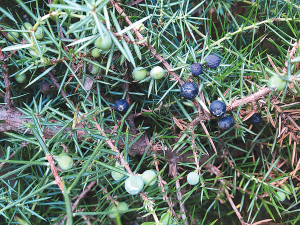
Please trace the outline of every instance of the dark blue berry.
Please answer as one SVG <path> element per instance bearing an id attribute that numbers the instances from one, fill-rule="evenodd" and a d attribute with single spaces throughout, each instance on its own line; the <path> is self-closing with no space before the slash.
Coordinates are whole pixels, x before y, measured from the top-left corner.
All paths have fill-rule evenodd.
<path id="1" fill-rule="evenodd" d="M 192 75 L 197 76 L 199 76 L 202 72 L 203 71 L 202 66 L 200 63 L 195 63 L 193 64 L 192 64 L 190 68 L 191 70 Z"/>
<path id="2" fill-rule="evenodd" d="M 185 99 L 192 100 L 197 96 L 199 91 L 198 86 L 194 83 L 190 82 L 186 82 L 188 83 L 183 84 L 181 88 L 181 94 Z"/>
<path id="3" fill-rule="evenodd" d="M 221 60 L 218 56 L 214 55 L 208 55 L 205 59 L 206 62 L 207 60 L 207 64 L 206 64 L 209 68 L 213 68 L 213 69 L 218 67 L 220 64 Z"/>
<path id="4" fill-rule="evenodd" d="M 128 110 L 129 106 L 129 104 L 126 100 L 122 99 L 120 99 L 116 101 L 114 105 L 116 111 L 120 113 L 124 113 Z"/>
<path id="5" fill-rule="evenodd" d="M 211 114 L 216 117 L 220 117 L 224 115 L 226 111 L 226 107 L 225 103 L 219 100 L 216 100 L 212 102 L 209 109 Z"/>
<path id="6" fill-rule="evenodd" d="M 257 124 L 261 123 L 262 119 L 260 114 L 256 113 L 255 113 L 250 117 L 249 122 L 253 124 Z"/>
<path id="7" fill-rule="evenodd" d="M 218 121 L 218 125 L 220 129 L 221 128 L 223 130 L 227 130 L 233 127 L 235 123 L 234 119 L 230 116 L 226 116 L 222 118 Z"/>

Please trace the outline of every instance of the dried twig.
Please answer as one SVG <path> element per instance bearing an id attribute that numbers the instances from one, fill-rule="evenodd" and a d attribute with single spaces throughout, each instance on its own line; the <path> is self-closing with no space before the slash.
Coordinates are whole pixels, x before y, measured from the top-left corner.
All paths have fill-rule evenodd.
<path id="1" fill-rule="evenodd" d="M 50 164 L 50 167 L 53 174 L 56 182 L 59 187 L 63 193 L 63 185 L 61 180 L 59 176 L 55 167 L 54 162 L 52 158 L 52 155 L 50 154 L 45 156 L 47 157 L 46 158 Z"/>
<path id="2" fill-rule="evenodd" d="M 158 181 L 158 186 L 160 186 L 163 193 L 163 200 L 168 202 L 167 203 L 168 205 L 171 210 L 171 213 L 174 217 L 175 213 L 175 212 L 173 208 L 173 204 L 171 200 L 172 199 L 169 199 L 167 194 L 164 189 L 164 185 L 168 184 L 163 180 L 162 179 L 160 174 L 158 175 L 159 183 Z M 156 154 L 154 152 L 153 156 L 154 158 L 154 162 L 156 169 L 156 171 L 159 172 L 158 162 Z"/>
<path id="3" fill-rule="evenodd" d="M 271 92 L 270 88 L 266 87 L 264 88 L 262 88 L 257 92 L 251 95 L 238 100 L 234 101 L 231 105 L 227 106 L 226 110 L 229 111 L 231 111 L 236 108 L 242 105 L 249 103 L 254 102 L 258 100 L 263 97 L 264 97 Z"/>
<path id="4" fill-rule="evenodd" d="M 11 108 L 12 106 L 11 97 L 10 84 L 8 72 L 7 61 L 4 61 L 8 58 L 4 56 L 4 55 L 0 47 L 0 61 L 2 61 L 1 65 L 3 77 L 4 77 L 4 80 L 6 92 L 6 104 L 8 108 Z"/>

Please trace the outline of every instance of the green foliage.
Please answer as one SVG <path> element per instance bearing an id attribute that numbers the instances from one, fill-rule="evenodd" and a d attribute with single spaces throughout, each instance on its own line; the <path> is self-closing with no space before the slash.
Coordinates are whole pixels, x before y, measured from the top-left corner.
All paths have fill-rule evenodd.
<path id="1" fill-rule="evenodd" d="M 54 224 L 64 221 L 68 224 L 87 224 L 87 220 L 93 224 L 130 224 L 230 224 L 241 224 L 240 219 L 249 224 L 268 219 L 280 223 L 297 224 L 300 220 L 298 211 L 299 191 L 299 105 L 300 90 L 299 85 L 300 52 L 298 46 L 300 1 L 245 1 L 241 0 L 195 1 L 140 1 L 122 0 L 117 2 L 106 0 L 56 0 L 50 1 L 36 0 L 26 1 L 18 0 L 12 5 L 12 1 L 2 0 L 0 10 L 0 66 L 1 105 L 0 110 L 1 161 L 0 170 L 0 224 Z M 210 103 L 218 99 L 225 103 L 228 110 L 226 114 L 234 118 L 234 126 L 226 131 L 218 128 L 218 120 L 209 113 Z M 182 83 L 192 82 L 200 88 L 196 98 L 183 98 L 180 93 Z M 123 116 L 112 107 L 117 99 L 129 99 L 129 108 Z M 218 55 L 222 63 L 216 68 L 211 69 L 204 63 L 207 55 Z M 191 75 L 190 66 L 194 63 L 203 63 L 203 72 L 197 77 Z M 262 123 L 252 125 L 247 121 L 254 113 L 259 113 L 263 119 Z M 69 153 L 67 167 L 60 166 L 59 155 L 63 150 Z M 187 182 L 187 174 L 197 170 L 197 182 Z M 51 83 L 51 90 L 44 95 L 40 88 L 43 82 Z M 125 185 L 126 181 L 134 176 L 143 183 Z M 145 178 L 140 177 L 143 171 L 157 171 Z M 10 93 L 14 108 L 9 108 L 7 99 Z M 270 92 L 269 87 L 277 85 L 277 92 Z M 243 99 L 240 104 L 235 105 L 238 99 Z M 150 183 L 144 186 L 143 179 Z M 274 79 L 281 84 L 273 84 Z"/>

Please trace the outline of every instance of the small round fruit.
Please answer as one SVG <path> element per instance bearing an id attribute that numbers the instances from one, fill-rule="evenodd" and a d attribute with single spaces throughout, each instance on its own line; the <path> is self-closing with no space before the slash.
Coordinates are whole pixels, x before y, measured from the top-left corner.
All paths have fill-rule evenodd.
<path id="1" fill-rule="evenodd" d="M 101 53 L 101 50 L 97 48 L 95 48 L 91 51 L 93 52 L 91 53 L 94 58 L 96 58 L 100 57 Z"/>
<path id="2" fill-rule="evenodd" d="M 125 188 L 128 193 L 132 195 L 138 194 L 143 188 L 144 186 L 144 182 L 142 178 L 140 176 L 136 175 L 131 175 L 133 176 L 128 177 L 125 182 Z"/>
<path id="3" fill-rule="evenodd" d="M 23 72 L 23 74 L 19 74 L 15 76 L 15 80 L 19 83 L 24 83 L 26 80 L 26 76 Z"/>
<path id="4" fill-rule="evenodd" d="M 226 104 L 223 102 L 219 100 L 214 100 L 216 101 L 213 101 L 210 105 L 209 109 L 211 114 L 216 117 L 221 117 L 225 114 L 226 110 Z"/>
<path id="5" fill-rule="evenodd" d="M 116 206 L 114 205 L 112 205 L 109 209 L 109 211 L 114 212 L 116 213 L 114 213 L 108 214 L 110 218 L 116 218 L 117 214 L 118 214 L 118 210 Z"/>
<path id="6" fill-rule="evenodd" d="M 227 130 L 233 127 L 235 123 L 234 119 L 230 116 L 226 116 L 222 118 L 218 121 L 218 125 L 220 129 L 221 128 L 223 130 Z"/>
<path id="7" fill-rule="evenodd" d="M 199 63 L 195 63 L 193 64 L 192 64 L 190 68 L 191 70 L 192 75 L 194 76 L 198 76 L 202 73 L 203 69 L 201 64 Z"/>
<path id="8" fill-rule="evenodd" d="M 147 77 L 147 72 L 145 68 L 141 67 L 137 67 L 133 70 L 132 74 L 133 78 L 139 81 L 145 79 L 146 75 Z"/>
<path id="9" fill-rule="evenodd" d="M 142 176 L 143 182 L 144 180 L 145 185 L 149 184 L 149 186 L 153 186 L 156 182 L 157 180 L 158 179 L 154 177 L 156 177 L 156 172 L 152 170 L 147 170 L 143 172 Z"/>
<path id="10" fill-rule="evenodd" d="M 67 153 L 63 152 L 59 155 L 58 154 L 57 163 L 58 161 L 58 166 L 63 170 L 68 170 L 72 168 L 73 164 L 73 160 Z"/>
<path id="11" fill-rule="evenodd" d="M 279 201 L 284 201 L 286 198 L 286 194 L 285 193 L 281 191 L 277 191 L 277 195 L 276 196 Z"/>
<path id="12" fill-rule="evenodd" d="M 287 193 L 291 194 L 293 191 L 292 187 L 288 184 L 284 184 L 282 187 L 284 191 L 285 190 Z"/>
<path id="13" fill-rule="evenodd" d="M 41 86 L 40 91 L 45 94 L 49 94 L 51 90 L 51 86 L 49 82 L 45 81 L 41 83 Z"/>
<path id="14" fill-rule="evenodd" d="M 164 212 L 161 216 L 160 222 L 164 225 L 168 225 L 171 224 L 172 218 L 171 217 L 171 213 L 169 212 L 165 213 Z"/>
<path id="15" fill-rule="evenodd" d="M 196 172 L 190 172 L 187 177 L 187 180 L 190 185 L 195 185 L 199 183 L 200 177 Z"/>
<path id="16" fill-rule="evenodd" d="M 280 91 L 284 90 L 285 87 L 287 82 L 279 77 L 280 76 L 273 76 L 269 79 L 268 83 L 268 87 L 273 91 Z"/>
<path id="17" fill-rule="evenodd" d="M 184 99 L 192 100 L 198 95 L 199 89 L 197 85 L 195 83 L 191 82 L 186 82 L 188 83 L 183 84 L 181 88 L 181 93 L 182 97 L 186 98 Z"/>
<path id="18" fill-rule="evenodd" d="M 9 36 L 7 37 L 11 40 L 9 41 L 15 42 L 16 40 L 14 39 L 16 38 L 19 39 L 19 33 L 17 32 L 11 32 L 6 34 Z M 13 36 L 12 35 L 16 36 L 15 37 L 15 38 Z"/>
<path id="19" fill-rule="evenodd" d="M 155 67 L 151 69 L 150 74 L 151 78 L 156 79 L 160 79 L 164 77 L 165 72 L 163 68 L 159 66 L 155 66 Z"/>
<path id="20" fill-rule="evenodd" d="M 225 6 L 229 9 L 231 9 L 231 4 L 229 3 L 225 3 Z"/>
<path id="21" fill-rule="evenodd" d="M 37 40 L 42 40 L 43 39 L 45 35 L 44 30 L 40 27 L 38 27 L 35 32 L 35 36 Z"/>
<path id="22" fill-rule="evenodd" d="M 213 69 L 217 68 L 220 64 L 221 60 L 218 56 L 214 55 L 208 55 L 205 59 L 206 62 L 207 60 L 207 64 L 206 64 L 208 67 Z"/>
<path id="23" fill-rule="evenodd" d="M 24 30 L 32 30 L 33 27 L 32 24 L 28 23 L 30 22 L 26 22 L 22 25 L 21 29 Z"/>
<path id="24" fill-rule="evenodd" d="M 129 106 L 129 104 L 126 100 L 122 99 L 120 99 L 116 101 L 114 105 L 116 111 L 120 113 L 124 113 L 128 110 Z"/>
<path id="25" fill-rule="evenodd" d="M 100 69 L 100 67 L 95 65 L 90 65 L 88 68 L 90 73 L 95 75 L 96 73 L 97 75 Z"/>
<path id="26" fill-rule="evenodd" d="M 104 34 L 102 38 L 101 36 L 96 40 L 95 45 L 96 47 L 102 50 L 107 50 L 111 48 L 112 44 L 112 40 L 110 36 L 105 34 L 105 36 Z"/>
<path id="27" fill-rule="evenodd" d="M 252 124 L 257 124 L 261 123 L 262 119 L 260 114 L 256 113 L 255 113 L 250 117 L 249 122 Z"/>
<path id="28" fill-rule="evenodd" d="M 117 210 L 120 211 L 127 211 L 129 208 L 127 203 L 125 202 L 119 202 L 119 204 L 117 206 Z"/>
<path id="29" fill-rule="evenodd" d="M 112 176 L 114 180 L 121 180 L 124 176 L 124 174 L 114 171 L 111 172 L 111 176 Z M 119 168 L 124 170 L 124 168 L 123 167 Z"/>

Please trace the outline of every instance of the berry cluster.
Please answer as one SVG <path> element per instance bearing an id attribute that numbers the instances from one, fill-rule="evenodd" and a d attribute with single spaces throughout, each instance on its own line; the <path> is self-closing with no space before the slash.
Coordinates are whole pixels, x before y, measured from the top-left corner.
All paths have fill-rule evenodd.
<path id="1" fill-rule="evenodd" d="M 144 185 L 152 186 L 156 183 L 157 179 L 157 175 L 155 171 L 151 170 L 145 170 L 141 175 L 137 175 L 137 174 L 129 176 L 125 181 L 125 189 L 129 194 L 134 195 L 135 195 L 141 192 L 141 191 L 144 187 Z M 111 174 L 114 180 L 121 180 L 124 176 L 125 175 L 114 171 Z M 121 169 L 124 170 L 124 168 L 118 164 L 117 166 Z"/>
<path id="2" fill-rule="evenodd" d="M 133 175 L 127 178 L 125 182 L 125 188 L 128 193 L 132 195 L 138 194 L 142 189 L 143 189 L 144 185 L 152 186 L 156 183 L 157 179 L 156 176 L 157 176 L 155 171 L 151 170 L 145 170 L 142 175 Z"/>
<path id="3" fill-rule="evenodd" d="M 206 66 L 212 69 L 216 69 L 220 64 L 221 60 L 218 56 L 214 55 L 209 55 L 205 58 Z M 195 63 L 191 65 L 190 69 L 193 76 L 200 76 L 198 75 L 202 74 L 203 70 L 202 64 L 198 63 Z"/>
<path id="4" fill-rule="evenodd" d="M 129 207 L 127 203 L 125 202 L 121 202 L 117 203 L 117 205 L 113 204 L 109 209 L 109 211 L 112 213 L 108 214 L 110 218 L 116 218 L 118 215 L 119 214 L 123 213 L 129 209 Z"/>
<path id="5" fill-rule="evenodd" d="M 227 130 L 234 126 L 235 122 L 233 118 L 230 116 L 224 116 L 226 111 L 226 104 L 223 102 L 219 100 L 216 100 L 212 102 L 209 109 L 211 114 L 216 117 L 220 118 L 218 122 L 218 126 L 223 130 Z"/>
<path id="6" fill-rule="evenodd" d="M 184 84 L 183 84 L 181 88 L 181 94 L 184 98 L 188 100 L 192 100 L 198 95 L 199 91 L 199 89 L 197 85 L 192 82 L 188 82 Z M 215 69 L 216 68 L 220 65 L 221 60 L 218 56 L 214 55 L 210 55 L 205 58 L 206 64 L 207 67 Z M 193 76 L 198 76 L 203 73 L 203 68 L 202 64 L 198 63 L 195 63 L 191 65 L 190 69 Z"/>

